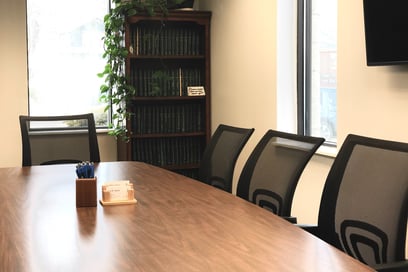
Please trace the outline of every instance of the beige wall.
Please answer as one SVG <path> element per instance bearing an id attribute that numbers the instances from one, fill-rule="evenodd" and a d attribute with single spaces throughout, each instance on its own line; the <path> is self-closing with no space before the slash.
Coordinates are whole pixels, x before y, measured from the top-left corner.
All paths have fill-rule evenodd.
<path id="1" fill-rule="evenodd" d="M 25 0 L 4 0 L 0 2 L 0 123 L 2 127 L 2 132 L 0 138 L 0 166 L 6 166 L 21 165 L 21 146 L 18 121 L 18 114 L 27 113 L 27 74 L 25 22 Z"/>
<path id="2" fill-rule="evenodd" d="M 268 128 L 276 128 L 277 121 L 276 104 L 276 53 L 276 16 L 275 11 L 279 0 L 200 0 L 200 9 L 213 10 L 212 29 L 212 126 L 213 130 L 220 122 L 245 127 L 255 127 L 256 131 L 240 157 L 236 172 L 240 172 L 242 164 L 255 144 Z M 408 141 L 408 128 L 404 121 L 408 114 L 408 69 L 399 67 L 367 67 L 365 62 L 362 1 L 348 0 L 338 0 L 339 13 L 338 20 L 339 31 L 338 36 L 338 131 L 340 144 L 348 133 L 355 133 L 404 141 Z M 292 211 L 301 223 L 316 223 L 320 194 L 327 174 L 332 162 L 332 158 L 315 156 L 305 170 L 296 192 Z"/>
<path id="3" fill-rule="evenodd" d="M 28 110 L 27 66 L 26 32 L 25 9 L 25 0 L 1 0 L 0 3 L 0 122 L 2 126 L 2 132 L 0 138 L 0 167 L 18 166 L 21 165 L 21 144 L 18 117 L 21 114 L 27 114 Z M 108 136 L 105 134 L 98 134 L 98 139 L 100 147 L 101 160 L 106 161 L 111 161 L 116 159 L 116 144 L 113 137 Z"/>
<path id="4" fill-rule="evenodd" d="M 344 139 L 347 133 L 355 133 L 408 142 L 408 127 L 405 120 L 408 115 L 408 66 L 401 66 L 367 67 L 365 63 L 365 55 L 363 13 L 362 1 L 348 0 L 339 0 L 339 31 L 338 40 L 339 44 L 338 55 L 338 128 L 340 139 Z"/>
<path id="5" fill-rule="evenodd" d="M 277 57 L 276 30 L 277 24 L 276 20 L 277 0 L 220 0 L 200 0 L 200 9 L 213 11 L 212 24 L 211 59 L 212 75 L 212 124 L 213 132 L 220 123 L 224 123 L 244 127 L 254 127 L 255 131 L 239 158 L 235 171 L 233 192 L 235 190 L 238 177 L 244 163 L 257 142 L 269 128 L 277 129 L 277 80 L 276 76 L 277 72 L 276 61 Z M 301 223 L 316 223 L 320 196 L 325 177 L 332 162 L 331 158 L 319 156 L 314 158 L 303 175 L 296 192 L 292 211 Z"/>
<path id="6" fill-rule="evenodd" d="M 240 169 L 245 161 L 248 153 L 252 150 L 258 140 L 268 128 L 276 127 L 277 120 L 276 115 L 276 31 L 276 0 L 258 0 L 254 1 L 242 0 L 200 0 L 200 10 L 212 10 L 211 45 L 211 71 L 212 91 L 211 95 L 212 119 L 212 131 L 221 123 L 243 127 L 255 127 L 255 131 L 245 148 L 237 163 L 236 179 Z M 236 181 L 232 190 L 235 191 Z"/>

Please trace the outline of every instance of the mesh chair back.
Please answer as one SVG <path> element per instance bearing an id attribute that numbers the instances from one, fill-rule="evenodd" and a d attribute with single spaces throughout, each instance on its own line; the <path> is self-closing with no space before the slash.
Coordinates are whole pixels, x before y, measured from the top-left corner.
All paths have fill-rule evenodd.
<path id="1" fill-rule="evenodd" d="M 100 158 L 95 125 L 93 114 L 83 114 L 81 115 L 57 116 L 20 116 L 20 124 L 22 140 L 22 147 L 23 151 L 22 158 L 22 165 L 26 166 L 46 164 L 75 163 L 85 161 L 99 162 Z"/>
<path id="2" fill-rule="evenodd" d="M 248 159 L 243 169 L 239 179 L 237 191 L 238 196 L 269 210 L 278 215 L 288 217 L 290 216 L 293 197 L 300 176 L 306 165 L 317 149 L 324 141 L 324 138 L 305 136 L 271 130 L 269 130 L 261 139 Z"/>
<path id="3" fill-rule="evenodd" d="M 355 258 L 369 265 L 405 260 L 405 246 L 407 223 L 408 177 L 408 144 L 382 140 L 353 135 L 348 135 L 331 168 L 324 188 L 320 207 L 318 223 L 321 237 L 328 242 L 336 246 Z"/>
<path id="4" fill-rule="evenodd" d="M 240 153 L 255 129 L 251 128 L 249 129 L 230 126 L 222 124 L 217 127 L 217 128 L 203 154 L 203 158 L 200 165 L 199 174 L 199 179 L 203 182 L 211 185 L 231 193 L 233 174 L 236 162 Z"/>

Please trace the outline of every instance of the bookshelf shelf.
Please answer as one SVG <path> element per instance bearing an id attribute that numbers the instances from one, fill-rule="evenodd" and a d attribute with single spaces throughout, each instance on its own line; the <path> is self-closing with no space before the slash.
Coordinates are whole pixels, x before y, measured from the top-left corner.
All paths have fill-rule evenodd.
<path id="1" fill-rule="evenodd" d="M 204 96 L 156 96 L 152 96 L 148 97 L 144 96 L 145 97 L 139 96 L 135 97 L 134 96 L 132 100 L 137 103 L 145 102 L 146 103 L 157 103 L 161 101 L 163 102 L 178 101 L 195 101 L 206 100 L 206 97 Z"/>
<path id="2" fill-rule="evenodd" d="M 197 55 L 199 56 L 193 55 L 184 55 L 186 56 L 180 55 L 170 55 L 164 56 L 146 55 L 133 55 L 129 56 L 130 59 L 141 60 L 145 59 L 147 60 L 151 59 L 152 60 L 184 60 L 182 59 L 191 60 L 205 60 L 206 57 L 203 55 Z"/>
<path id="3" fill-rule="evenodd" d="M 201 137 L 206 135 L 206 133 L 204 132 L 192 132 L 188 133 L 171 133 L 165 134 L 167 133 L 146 134 L 134 134 L 129 137 L 133 138 L 161 138 L 180 137 Z"/>
<path id="4" fill-rule="evenodd" d="M 136 94 L 128 105 L 128 110 L 133 114 L 127 123 L 130 139 L 129 143 L 119 142 L 118 147 L 119 160 L 135 160 L 147 162 L 192 177 L 197 177 L 199 166 L 203 151 L 211 136 L 210 125 L 210 28 L 211 12 L 201 11 L 172 11 L 165 17 L 159 14 L 154 16 L 139 14 L 127 18 L 125 29 L 125 45 L 130 53 L 126 60 L 125 72 L 130 82 L 136 89 Z M 206 95 L 198 96 L 188 96 L 188 87 L 203 87 Z"/>

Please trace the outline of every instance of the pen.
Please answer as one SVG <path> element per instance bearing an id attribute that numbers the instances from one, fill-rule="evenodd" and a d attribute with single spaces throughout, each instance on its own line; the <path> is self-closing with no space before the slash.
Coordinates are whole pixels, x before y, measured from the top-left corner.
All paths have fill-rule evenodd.
<path id="1" fill-rule="evenodd" d="M 78 178 L 94 178 L 94 164 L 90 162 L 82 162 L 76 165 L 76 173 Z"/>

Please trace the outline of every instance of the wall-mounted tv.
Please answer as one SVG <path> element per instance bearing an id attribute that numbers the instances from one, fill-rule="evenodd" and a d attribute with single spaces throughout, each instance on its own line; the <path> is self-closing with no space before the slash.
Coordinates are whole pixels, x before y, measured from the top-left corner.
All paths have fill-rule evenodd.
<path id="1" fill-rule="evenodd" d="M 408 63 L 408 0 L 363 0 L 364 14 L 365 41 L 366 47 L 366 58 L 368 66 L 390 65 L 399 64 L 404 64 Z"/>

